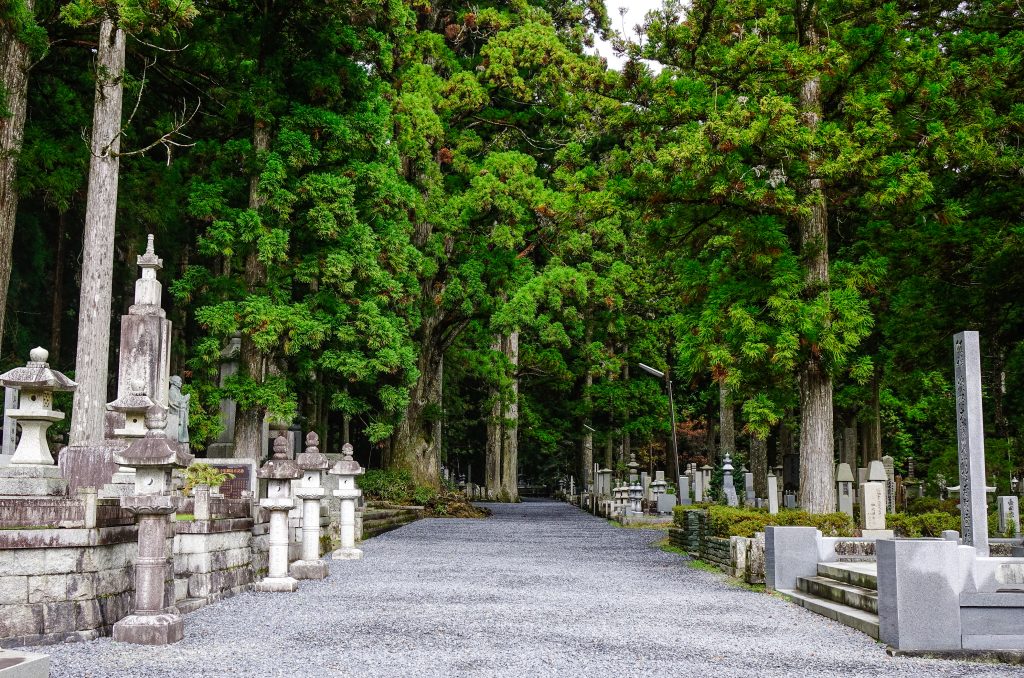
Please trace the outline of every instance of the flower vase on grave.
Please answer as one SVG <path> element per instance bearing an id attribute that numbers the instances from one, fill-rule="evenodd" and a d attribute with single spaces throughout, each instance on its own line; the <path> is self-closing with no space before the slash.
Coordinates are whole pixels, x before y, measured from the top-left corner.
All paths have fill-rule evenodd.
<path id="1" fill-rule="evenodd" d="M 268 480 L 267 497 L 260 500 L 260 505 L 270 512 L 268 575 L 254 586 L 257 592 L 294 592 L 298 589 L 297 580 L 288 575 L 288 557 L 289 545 L 288 514 L 294 507 L 295 503 L 291 495 L 291 481 L 302 476 L 302 472 L 295 461 L 286 457 L 290 444 L 285 436 L 282 435 L 275 439 L 273 457 L 262 466 L 257 474 L 259 478 Z"/>
<path id="2" fill-rule="evenodd" d="M 326 490 L 321 486 L 322 474 L 329 466 L 329 460 L 318 450 L 319 438 L 315 432 L 309 432 L 306 437 L 306 450 L 297 456 L 296 462 L 303 472 L 303 476 L 296 489 L 296 496 L 303 501 L 302 532 L 302 559 L 292 563 L 290 572 L 295 579 L 325 579 L 329 573 L 327 563 L 320 559 L 320 512 L 321 500 Z"/>
<path id="3" fill-rule="evenodd" d="M 65 414 L 53 409 L 53 392 L 72 392 L 78 385 L 61 373 L 49 368 L 47 351 L 39 346 L 30 352 L 30 359 L 25 366 L 13 369 L 0 376 L 0 385 L 10 389 L 18 389 L 18 407 L 4 412 L 21 430 L 21 436 L 7 466 L 0 468 L 0 496 L 61 496 L 66 494 L 68 485 L 54 461 L 47 442 L 46 431 L 53 423 L 64 419 Z"/>
<path id="4" fill-rule="evenodd" d="M 349 560 L 362 559 L 363 551 L 355 547 L 355 507 L 356 501 L 362 494 L 355 484 L 355 477 L 365 472 L 353 458 L 353 446 L 347 442 L 343 447 L 343 456 L 328 473 L 339 476 L 339 488 L 333 492 L 334 496 L 339 498 L 341 502 L 340 519 L 340 548 L 333 552 L 332 558 L 338 560 Z"/>
<path id="5" fill-rule="evenodd" d="M 115 641 L 149 645 L 166 645 L 183 639 L 183 620 L 171 601 L 165 601 L 168 556 L 167 547 L 169 516 L 180 507 L 181 498 L 171 495 L 171 469 L 187 466 L 193 459 L 177 442 L 165 436 L 166 410 L 154 404 L 145 417 L 146 435 L 114 455 L 114 462 L 135 469 L 135 492 L 120 498 L 121 507 L 136 515 L 138 523 L 138 554 L 135 564 L 135 611 L 113 625 L 113 635 Z"/>

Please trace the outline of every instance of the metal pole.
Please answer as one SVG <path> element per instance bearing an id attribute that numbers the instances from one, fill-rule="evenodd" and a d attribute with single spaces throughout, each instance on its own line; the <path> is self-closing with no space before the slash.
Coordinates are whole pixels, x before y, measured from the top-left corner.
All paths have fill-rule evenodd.
<path id="1" fill-rule="evenodd" d="M 668 387 L 671 415 L 671 434 L 672 448 L 675 471 L 677 482 L 680 472 L 678 460 L 677 439 L 675 414 L 674 410 L 673 389 L 672 379 L 668 379 Z M 678 505 L 681 499 L 679 490 L 677 487 L 676 497 Z"/>

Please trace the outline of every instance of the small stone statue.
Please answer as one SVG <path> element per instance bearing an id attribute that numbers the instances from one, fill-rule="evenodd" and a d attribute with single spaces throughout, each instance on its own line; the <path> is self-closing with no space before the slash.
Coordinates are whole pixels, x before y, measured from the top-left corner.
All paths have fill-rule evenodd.
<path id="1" fill-rule="evenodd" d="M 169 432 L 176 436 L 178 443 L 188 444 L 190 440 L 188 430 L 190 401 L 191 395 L 182 394 L 182 377 L 175 375 L 170 377 L 169 383 L 168 402 L 173 421 L 177 420 L 177 431 Z"/>

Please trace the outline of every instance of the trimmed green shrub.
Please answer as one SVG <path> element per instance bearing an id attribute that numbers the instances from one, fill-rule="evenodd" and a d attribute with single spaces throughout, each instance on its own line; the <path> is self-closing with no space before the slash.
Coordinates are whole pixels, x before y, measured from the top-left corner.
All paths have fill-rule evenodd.
<path id="1" fill-rule="evenodd" d="M 939 538 L 944 530 L 960 530 L 960 514 L 952 515 L 943 510 L 936 510 L 917 515 L 905 513 L 886 514 L 886 527 L 892 529 L 897 536 L 909 538 L 928 537 Z"/>
<path id="2" fill-rule="evenodd" d="M 713 505 L 708 508 L 707 528 L 710 534 L 720 537 L 738 536 L 753 537 L 756 532 L 763 532 L 767 526 L 803 526 L 814 527 L 820 530 L 824 536 L 845 537 L 854 536 L 855 526 L 851 518 L 844 513 L 811 514 L 801 510 L 785 509 L 773 516 L 764 509 L 729 507 Z"/>
<path id="3" fill-rule="evenodd" d="M 375 470 L 367 471 L 356 478 L 357 485 L 364 493 L 367 500 L 386 502 L 405 505 L 413 502 L 413 497 L 416 487 L 409 472 L 405 471 Z"/>

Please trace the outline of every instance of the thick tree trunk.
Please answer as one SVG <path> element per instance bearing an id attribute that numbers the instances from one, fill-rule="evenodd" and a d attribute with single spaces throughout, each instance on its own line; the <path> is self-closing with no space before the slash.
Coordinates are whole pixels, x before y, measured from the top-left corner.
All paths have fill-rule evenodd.
<path id="1" fill-rule="evenodd" d="M 491 412 L 486 424 L 485 471 L 484 481 L 488 499 L 497 500 L 502 491 L 502 449 L 504 438 L 502 420 L 504 412 L 504 405 L 500 386 L 495 386 L 490 389 L 491 401 Z M 496 352 L 502 351 L 503 337 L 499 334 L 494 337 L 491 348 Z"/>
<path id="2" fill-rule="evenodd" d="M 262 432 L 267 408 L 258 406 L 243 409 L 239 407 L 236 414 L 234 436 L 234 456 L 239 458 L 262 459 L 268 452 L 264 447 Z M 264 382 L 269 365 L 269 357 L 256 346 L 243 331 L 239 356 L 239 373 L 246 375 L 258 383 Z M 267 270 L 259 259 L 255 242 L 246 258 L 245 283 L 250 293 L 266 283 Z M 253 152 L 257 159 L 270 149 L 270 129 L 266 123 L 258 120 L 254 123 L 253 142 Z M 265 203 L 265 196 L 260 192 L 258 171 L 250 178 L 249 209 L 257 212 Z"/>
<path id="3" fill-rule="evenodd" d="M 757 435 L 751 434 L 750 443 L 750 454 L 751 472 L 753 473 L 754 489 L 756 497 L 767 499 L 768 495 L 767 475 L 768 469 L 768 458 L 767 439 L 758 437 Z"/>
<path id="4" fill-rule="evenodd" d="M 834 441 L 832 380 L 823 363 L 817 347 L 813 345 L 801 369 L 800 501 L 803 510 L 817 514 L 835 511 L 835 486 L 833 482 Z M 812 299 L 828 288 L 829 279 L 828 225 L 826 204 L 822 181 L 817 175 L 819 162 L 813 149 L 808 154 L 810 180 L 807 189 L 810 211 L 800 224 L 801 252 L 807 269 L 805 282 L 807 299 Z M 801 86 L 800 105 L 805 124 L 812 132 L 817 129 L 822 111 L 820 78 L 816 76 L 805 81 Z M 815 7 L 809 2 L 804 4 L 806 32 L 805 43 L 811 49 L 818 49 Z"/>
<path id="5" fill-rule="evenodd" d="M 78 386 L 74 396 L 70 435 L 70 445 L 83 445 L 102 442 L 107 398 L 108 367 L 111 321 L 113 259 L 119 171 L 119 151 L 123 93 L 122 83 L 125 59 L 125 34 L 108 16 L 101 21 L 96 61 L 96 77 L 90 165 L 84 233 L 75 376 Z"/>
<path id="6" fill-rule="evenodd" d="M 515 331 L 503 338 L 502 348 L 512 371 L 511 389 L 505 408 L 502 424 L 502 440 L 501 488 L 500 500 L 510 502 L 518 502 L 518 447 L 519 387 L 518 376 L 519 354 L 519 332 Z"/>
<path id="7" fill-rule="evenodd" d="M 0 87 L 3 91 L 3 106 L 0 110 L 0 347 L 4 336 L 5 317 L 12 263 L 12 249 L 18 198 L 15 183 L 18 159 L 22 144 L 27 105 L 28 72 L 30 65 L 30 50 L 10 26 L 0 27 Z M 27 13 L 33 11 L 34 0 L 24 0 Z"/>
<path id="8" fill-rule="evenodd" d="M 624 414 L 624 427 L 621 439 L 621 446 L 618 460 L 624 465 L 628 463 L 630 459 L 632 450 L 631 447 L 631 437 L 628 428 L 630 420 L 630 412 L 627 405 Z M 623 377 L 624 383 L 629 384 L 630 374 L 629 364 L 627 361 L 623 366 Z"/>
<path id="9" fill-rule="evenodd" d="M 54 270 L 53 285 L 51 301 L 51 323 L 49 348 L 50 352 L 49 362 L 56 366 L 60 366 L 61 344 L 61 334 L 64 303 L 63 285 L 64 287 L 65 254 L 66 212 L 60 212 L 58 216 L 58 228 L 57 232 L 55 257 L 53 266 Z"/>
<path id="10" fill-rule="evenodd" d="M 421 344 L 418 365 L 420 375 L 410 394 L 410 402 L 404 417 L 393 436 L 384 461 L 384 466 L 389 469 L 410 471 L 416 484 L 434 487 L 439 487 L 439 468 L 438 464 L 441 442 L 441 418 L 429 419 L 424 416 L 429 405 L 440 407 L 442 400 L 443 372 L 443 347 L 438 346 L 429 331 L 425 334 L 426 340 Z"/>
<path id="11" fill-rule="evenodd" d="M 720 437 L 719 454 L 722 459 L 727 455 L 735 459 L 736 450 L 735 443 L 735 431 L 734 408 L 729 387 L 722 381 L 719 388 L 720 399 L 719 403 L 720 409 Z"/>

